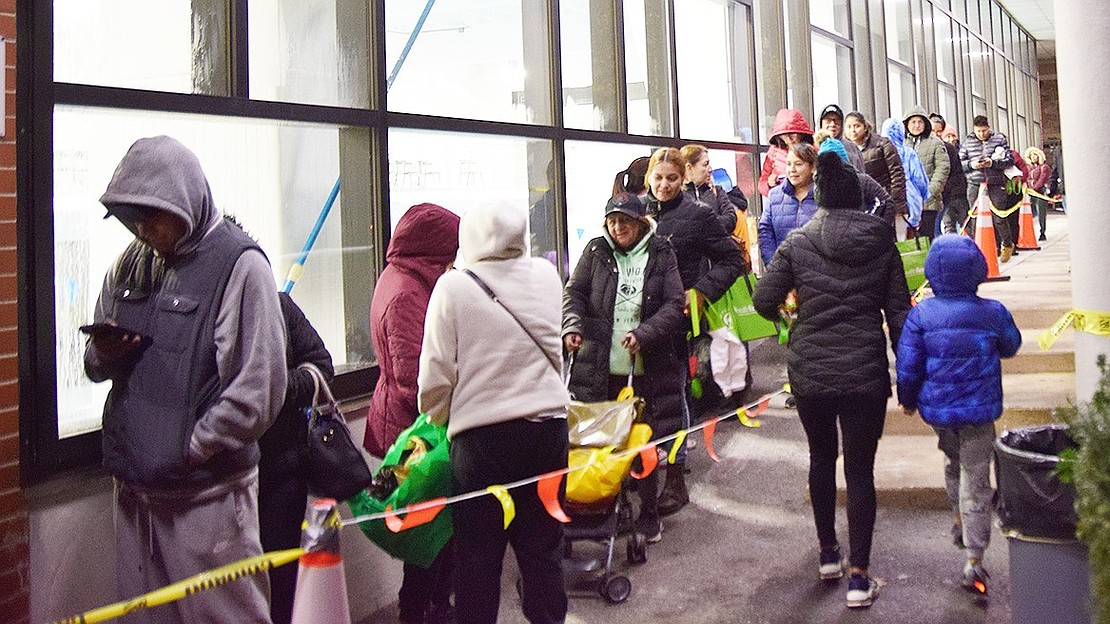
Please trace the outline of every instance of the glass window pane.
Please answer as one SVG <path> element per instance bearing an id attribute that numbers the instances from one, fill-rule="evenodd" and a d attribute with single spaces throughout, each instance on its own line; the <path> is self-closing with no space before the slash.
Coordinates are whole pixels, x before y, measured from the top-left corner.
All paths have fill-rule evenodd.
<path id="1" fill-rule="evenodd" d="M 138 138 L 166 133 L 180 140 L 198 155 L 221 211 L 235 215 L 265 251 L 271 263 L 277 289 L 301 249 L 338 175 L 340 129 L 335 127 L 225 118 L 60 106 L 54 112 L 54 200 L 55 306 L 59 435 L 67 437 L 99 428 L 103 402 L 110 384 L 92 384 L 83 372 L 84 339 L 75 328 L 90 321 L 105 273 L 133 236 L 116 219 L 103 220 L 104 208 L 98 201 L 126 149 Z M 343 247 L 341 224 L 352 214 L 368 212 L 368 206 L 345 207 L 342 192 L 328 217 L 292 294 L 322 337 L 338 367 L 371 360 L 373 355 L 358 345 L 368 344 L 368 329 L 359 331 L 365 323 L 365 306 L 360 303 L 350 316 L 345 311 L 345 293 L 356 283 L 369 302 L 369 286 L 362 288 L 360 280 L 375 272 L 367 243 L 349 248 Z"/>
<path id="2" fill-rule="evenodd" d="M 398 129 L 391 129 L 389 133 L 390 181 L 390 219 L 393 227 L 411 206 L 426 202 L 436 203 L 460 215 L 478 203 L 500 202 L 531 210 L 531 254 L 555 261 L 555 220 L 554 181 L 547 178 L 555 171 L 551 164 L 553 151 L 550 141 L 507 137 Z"/>
<path id="3" fill-rule="evenodd" d="M 675 30 L 679 100 L 679 127 L 683 136 L 719 140 L 731 140 L 736 139 L 734 117 L 734 100 L 735 88 L 730 60 L 731 53 L 728 8 L 717 0 L 684 0 L 675 7 Z"/>
<path id="4" fill-rule="evenodd" d="M 953 17 L 957 20 L 966 22 L 967 16 L 966 5 L 965 0 L 952 0 L 951 7 Z"/>
<path id="5" fill-rule="evenodd" d="M 652 147 L 644 145 L 631 145 L 573 141 L 567 141 L 565 145 L 567 188 L 567 220 L 569 265 L 572 271 L 576 265 L 587 242 L 601 234 L 606 202 L 611 197 L 615 179 L 636 158 L 650 156 Z"/>
<path id="6" fill-rule="evenodd" d="M 810 8 L 811 24 L 848 39 L 851 37 L 850 15 L 849 11 L 848 0 L 810 0 L 809 4 Z"/>
<path id="7" fill-rule="evenodd" d="M 948 17 L 934 9 L 935 44 L 937 63 L 937 77 L 941 80 L 948 82 L 953 82 L 955 78 L 952 31 L 951 22 Z"/>
<path id="8" fill-rule="evenodd" d="M 856 110 L 853 94 L 852 65 L 852 53 L 849 48 L 823 36 L 814 33 L 812 40 L 813 90 L 813 101 L 815 109 L 815 117 L 827 104 L 838 103 L 844 111 Z"/>
<path id="9" fill-rule="evenodd" d="M 996 101 L 998 105 L 1003 106 L 1008 105 L 1007 88 L 1007 68 L 1008 64 L 1000 53 L 991 53 L 993 57 L 994 79 L 995 85 Z"/>
<path id="10" fill-rule="evenodd" d="M 560 4 L 560 25 L 564 124 L 566 127 L 592 130 L 618 131 L 616 68 L 616 47 L 612 33 L 614 14 L 611 4 L 600 7 L 596 0 L 563 0 Z"/>
<path id="11" fill-rule="evenodd" d="M 971 64 L 972 90 L 973 94 L 981 96 L 984 92 L 984 70 L 986 61 L 984 47 L 981 41 L 975 37 L 970 37 L 969 55 Z"/>
<path id="12" fill-rule="evenodd" d="M 644 0 L 624 3 L 624 28 L 625 40 L 628 122 L 629 132 L 633 134 L 668 136 L 673 134 L 672 77 L 669 56 L 670 45 L 663 0 Z"/>
<path id="13" fill-rule="evenodd" d="M 550 65 L 546 3 L 515 0 L 459 0 L 435 4 L 416 36 L 412 38 L 426 3 L 407 0 L 386 0 L 386 71 L 395 76 L 388 93 L 388 107 L 391 111 L 522 123 L 551 124 Z M 414 41 L 406 52 L 410 37 Z"/>
<path id="14" fill-rule="evenodd" d="M 892 117 L 899 118 L 908 108 L 916 103 L 914 75 L 895 65 L 890 65 L 889 72 L 890 109 Z M 877 131 L 881 126 L 882 120 L 875 120 L 874 124 Z"/>
<path id="15" fill-rule="evenodd" d="M 187 93 L 194 92 L 193 7 L 192 0 L 162 0 L 154 3 L 144 0 L 54 0 L 54 77 L 55 81 Z M 217 41 L 226 36 L 227 27 L 217 19 L 208 23 L 213 37 Z M 199 93 L 220 94 L 226 92 L 225 83 L 221 90 L 195 89 Z"/>
<path id="16" fill-rule="evenodd" d="M 980 97 L 973 97 L 973 115 L 977 116 L 980 115 L 987 115 L 987 110 L 986 103 L 984 99 Z"/>
<path id="17" fill-rule="evenodd" d="M 370 81 L 368 12 L 364 3 L 358 12 L 358 4 L 329 1 L 307 3 L 296 0 L 250 0 L 248 9 L 249 85 L 251 99 L 356 107 L 369 107 Z"/>
<path id="18" fill-rule="evenodd" d="M 730 38 L 732 46 L 733 61 L 731 74 L 735 81 L 733 90 L 735 105 L 734 121 L 735 125 L 734 134 L 740 142 L 755 143 L 756 139 L 753 124 L 753 105 L 756 99 L 752 88 L 755 63 L 752 52 L 753 37 L 751 7 L 732 2 L 732 20 L 733 30 Z"/>
<path id="19" fill-rule="evenodd" d="M 949 125 L 956 125 L 959 117 L 957 106 L 957 97 L 955 88 L 948 85 L 941 84 L 939 90 L 939 103 L 941 116 L 945 118 Z"/>
<path id="20" fill-rule="evenodd" d="M 901 61 L 908 65 L 912 65 L 913 59 L 913 47 L 912 42 L 910 8 L 908 0 L 891 0 L 884 3 L 886 31 L 887 51 L 889 58 Z"/>

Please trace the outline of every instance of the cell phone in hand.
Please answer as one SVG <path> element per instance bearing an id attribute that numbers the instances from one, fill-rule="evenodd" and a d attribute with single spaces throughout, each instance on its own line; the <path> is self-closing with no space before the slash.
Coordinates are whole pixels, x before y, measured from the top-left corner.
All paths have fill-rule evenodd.
<path id="1" fill-rule="evenodd" d="M 140 334 L 140 332 L 106 322 L 100 322 L 87 325 L 80 326 L 79 331 L 95 338 L 102 336 L 109 337 L 114 336 L 120 338 L 127 336 L 139 336 L 142 345 L 148 345 L 151 341 L 151 337 Z"/>

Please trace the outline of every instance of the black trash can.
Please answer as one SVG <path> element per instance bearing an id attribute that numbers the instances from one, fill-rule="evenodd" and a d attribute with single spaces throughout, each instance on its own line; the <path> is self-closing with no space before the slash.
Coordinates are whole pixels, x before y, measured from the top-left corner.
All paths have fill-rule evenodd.
<path id="1" fill-rule="evenodd" d="M 997 511 L 1002 529 L 1009 542 L 1012 624 L 1090 624 L 1092 617 L 1089 602 L 1089 567 L 1086 547 L 1075 538 L 1077 517 L 1074 509 L 1075 491 L 1073 485 L 1060 483 L 1055 472 L 1061 451 L 1075 446 L 1066 425 L 1054 424 L 1010 430 L 1002 433 L 995 441 L 995 466 L 998 491 Z"/>

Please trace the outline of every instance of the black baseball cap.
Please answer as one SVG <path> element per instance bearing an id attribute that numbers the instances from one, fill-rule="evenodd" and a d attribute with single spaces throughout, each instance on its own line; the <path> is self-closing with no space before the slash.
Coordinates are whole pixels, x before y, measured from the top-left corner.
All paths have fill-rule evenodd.
<path id="1" fill-rule="evenodd" d="M 836 104 L 830 104 L 823 109 L 818 117 L 818 123 L 820 123 L 826 116 L 835 115 L 840 118 L 842 123 L 844 119 L 843 109 Z"/>
<path id="2" fill-rule="evenodd" d="M 605 212 L 605 216 L 618 212 L 635 219 L 641 220 L 645 218 L 647 213 L 645 204 L 635 195 L 627 193 L 620 193 L 608 201 Z"/>

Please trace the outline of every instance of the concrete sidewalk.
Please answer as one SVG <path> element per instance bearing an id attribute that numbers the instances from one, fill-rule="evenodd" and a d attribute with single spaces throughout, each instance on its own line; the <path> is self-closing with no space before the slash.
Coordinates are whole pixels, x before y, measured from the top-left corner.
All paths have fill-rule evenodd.
<path id="1" fill-rule="evenodd" d="M 714 443 L 722 461 L 714 463 L 700 447 L 689 455 L 691 504 L 665 521 L 663 542 L 649 547 L 647 564 L 635 567 L 625 560 L 625 540 L 617 541 L 613 566 L 632 580 L 632 594 L 625 603 L 610 606 L 595 593 L 571 599 L 568 623 L 627 622 L 797 624 L 813 622 L 896 622 L 910 624 L 1001 624 L 1010 622 L 1010 585 L 1006 540 L 996 530 L 984 561 L 992 577 L 989 600 L 977 601 L 957 584 L 965 557 L 950 542 L 949 531 L 953 518 L 944 499 L 941 455 L 935 448 L 935 434 L 916 417 L 905 417 L 893 402 L 875 470 L 880 498 L 870 571 L 883 585 L 878 599 L 870 609 L 848 610 L 845 605 L 846 580 L 830 583 L 818 580 L 816 537 L 807 496 L 808 450 L 796 412 L 785 408 L 780 396 L 765 413 L 759 429 L 742 428 L 733 418 L 721 424 Z M 1065 216 L 1054 213 L 1049 217 L 1049 239 L 1040 252 L 1024 252 L 1002 267 L 1012 280 L 983 286 L 981 294 L 1004 301 L 1024 330 L 1022 356 L 1006 365 L 1007 418 L 1044 419 L 1049 409 L 1074 391 L 1069 361 L 1071 339 L 1067 334 L 1042 363 L 1035 336 L 1071 304 Z M 785 349 L 769 339 L 752 344 L 754 383 L 749 399 L 779 389 L 786 378 Z M 525 623 L 515 588 L 516 567 L 510 551 L 505 560 L 500 623 Z M 396 621 L 396 602 L 363 619 L 364 624 Z M 837 521 L 841 542 L 847 547 L 847 524 L 842 507 Z"/>

